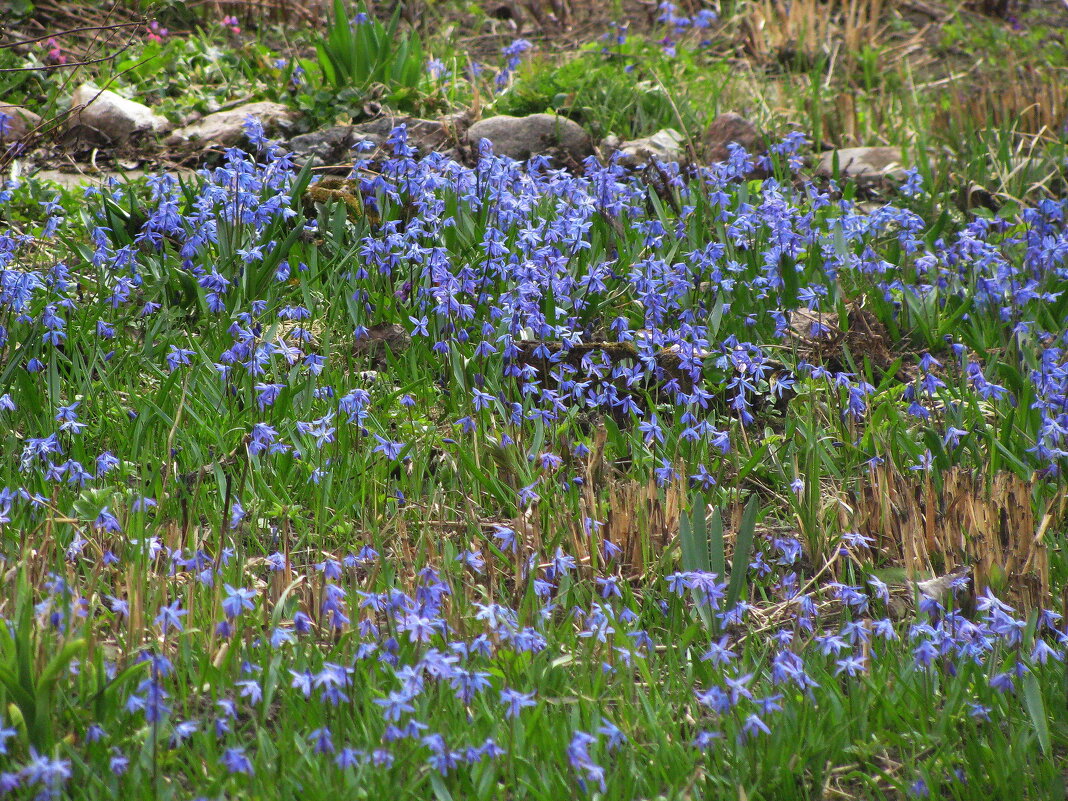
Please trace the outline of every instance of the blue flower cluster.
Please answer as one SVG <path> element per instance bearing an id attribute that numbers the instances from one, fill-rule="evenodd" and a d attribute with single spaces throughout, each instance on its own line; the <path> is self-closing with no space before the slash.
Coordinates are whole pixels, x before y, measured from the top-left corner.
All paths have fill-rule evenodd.
<path id="1" fill-rule="evenodd" d="M 1063 291 L 1068 274 L 1065 203 L 1045 200 L 1015 219 L 975 219 L 953 231 L 932 229 L 908 205 L 864 208 L 837 187 L 800 178 L 802 138 L 791 137 L 758 159 L 735 146 L 728 162 L 689 170 L 661 164 L 657 186 L 592 157 L 576 175 L 537 157 L 522 165 L 482 149 L 471 167 L 434 154 L 418 159 L 402 125 L 391 137 L 392 158 L 376 164 L 358 157 L 336 206 L 315 208 L 288 155 L 249 122 L 255 154 L 235 149 L 191 184 L 169 175 L 151 178 L 144 195 L 115 184 L 88 192 L 82 220 L 47 200 L 41 226 L 0 233 L 0 550 L 14 562 L 26 532 L 43 530 L 53 573 L 33 597 L 33 626 L 57 638 L 87 628 L 122 644 L 129 659 L 100 661 L 122 694 L 122 713 L 98 720 L 87 703 L 75 751 L 104 757 L 116 777 L 128 771 L 148 731 L 155 749 L 205 748 L 228 775 L 252 777 L 265 768 L 246 732 L 281 706 L 314 705 L 317 725 L 301 733 L 300 753 L 344 771 L 409 769 L 413 759 L 441 777 L 508 759 L 520 723 L 546 694 L 565 695 L 570 663 L 606 676 L 659 675 L 680 657 L 671 622 L 707 610 L 718 632 L 701 647 L 700 684 L 679 730 L 698 752 L 769 735 L 793 697 L 810 698 L 826 681 L 861 684 L 886 650 L 908 647 L 915 671 L 955 679 L 976 721 L 991 716 L 991 692 L 1007 695 L 1065 653 L 1060 617 L 1043 611 L 1032 629 L 988 593 L 975 620 L 931 597 L 911 625 L 889 619 L 887 587 L 875 578 L 806 585 L 794 537 L 762 539 L 750 569 L 785 618 L 763 618 L 768 645 L 758 661 L 740 657 L 740 633 L 754 624 L 750 602 L 725 608 L 725 577 L 702 571 L 675 572 L 639 592 L 596 496 L 589 461 L 606 453 L 651 485 L 712 488 L 730 479 L 794 398 L 821 412 L 861 461 L 933 471 L 1002 452 L 1057 483 L 1068 457 L 1068 332 Z M 286 536 L 304 517 L 323 537 L 359 513 L 366 522 L 424 509 L 427 521 L 443 514 L 443 491 L 457 471 L 486 492 L 482 538 L 415 558 L 402 543 L 292 554 Z M 634 744 L 606 713 L 601 720 L 574 726 L 559 755 L 581 787 L 605 792 L 612 761 Z M 858 299 L 911 349 L 894 365 L 865 365 L 861 354 L 813 357 Z M 25 788 L 55 798 L 71 775 L 71 761 L 34 751 L 0 775 L 0 793 Z M 563 540 L 534 522 L 556 502 L 587 514 Z M 216 683 L 187 686 L 192 635 L 207 641 L 200 658 Z M 359 355 L 385 325 L 406 330 L 381 360 Z M 493 718 L 495 735 L 467 741 L 459 720 Z M 491 573 L 511 592 L 511 600 L 481 592 Z M 843 535 L 842 554 L 864 550 L 863 537 Z M 355 726 L 341 713 L 369 696 Z M 902 421 L 894 439 L 880 434 L 889 417 Z M 785 483 L 800 497 L 808 485 L 797 475 Z M 0 755 L 16 731 L 0 725 Z M 981 433 L 990 424 L 1007 427 L 990 442 Z M 914 174 L 905 194 L 923 196 Z"/>

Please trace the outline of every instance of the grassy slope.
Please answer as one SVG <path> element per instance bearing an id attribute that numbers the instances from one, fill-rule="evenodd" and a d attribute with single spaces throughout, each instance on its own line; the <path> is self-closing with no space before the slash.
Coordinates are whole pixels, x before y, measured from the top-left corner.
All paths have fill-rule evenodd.
<path id="1" fill-rule="evenodd" d="M 961 472 L 1012 483 L 1032 507 L 1008 516 L 1018 543 L 1040 527 L 1047 547 L 1021 573 L 1049 579 L 1055 609 L 1066 578 L 1058 454 L 1064 386 L 1063 208 L 1024 169 L 992 182 L 991 165 L 1009 170 L 1022 140 L 1005 120 L 979 132 L 982 101 L 940 108 L 937 61 L 918 85 L 907 58 L 827 61 L 751 41 L 748 6 L 725 18 L 705 49 L 689 33 L 672 59 L 643 38 L 567 58 L 527 57 L 495 100 L 491 82 L 425 81 L 393 100 L 425 113 L 480 101 L 489 113 L 567 109 L 597 133 L 644 134 L 668 124 L 696 133 L 719 110 L 739 107 L 776 132 L 793 122 L 822 144 L 887 141 L 911 147 L 928 191 L 865 195 L 812 180 L 787 149 L 775 156 L 772 181 L 749 181 L 743 163 L 656 189 L 610 170 L 579 180 L 486 162 L 473 170 L 399 157 L 353 192 L 364 214 L 302 203 L 304 184 L 275 150 L 233 156 L 194 182 L 113 187 L 84 199 L 29 182 L 11 190 L 2 211 L 9 229 L 33 240 L 6 239 L 0 371 L 0 487 L 6 580 L 0 611 L 13 624 L 0 652 L 4 763 L 18 798 L 51 787 L 75 797 L 354 797 L 559 798 L 579 791 L 608 798 L 1055 797 L 1064 785 L 1056 760 L 1067 744 L 1061 622 L 962 593 L 967 621 L 870 577 L 899 578 L 906 516 L 852 531 L 878 461 L 918 492 L 942 495 Z M 129 84 L 172 111 L 245 95 L 288 98 L 323 119 L 338 112 L 309 60 L 306 87 L 291 90 L 265 48 L 212 35 L 169 41 Z M 414 333 L 404 353 L 369 355 L 357 346 L 364 328 L 389 322 Z M 810 323 L 858 328 L 857 307 L 871 316 L 868 342 L 822 343 Z M 974 177 L 998 197 L 1002 215 L 968 211 L 957 191 Z M 576 340 L 601 346 L 560 361 L 526 342 Z M 874 46 L 888 57 L 916 32 L 891 21 Z M 976 576 L 1013 600 L 1023 584 L 986 566 Z M 933 568 L 963 556 L 924 543 L 920 561 Z M 944 47 L 978 50 L 970 35 L 944 27 Z M 1049 47 L 1039 41 L 1011 57 L 1040 65 Z M 424 46 L 451 66 L 464 62 L 431 36 Z M 1042 166 L 1061 158 L 1063 144 L 1044 134 Z M 738 532 L 756 530 L 751 555 L 737 556 Z M 195 92 L 176 91 L 178 74 L 196 76 Z M 997 21 L 989 35 L 1023 41 Z"/>

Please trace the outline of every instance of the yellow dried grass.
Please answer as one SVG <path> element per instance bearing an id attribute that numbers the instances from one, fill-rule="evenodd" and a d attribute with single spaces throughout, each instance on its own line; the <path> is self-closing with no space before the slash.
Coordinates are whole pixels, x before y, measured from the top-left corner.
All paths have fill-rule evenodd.
<path id="1" fill-rule="evenodd" d="M 1048 605 L 1050 594 L 1048 557 L 1043 534 L 1064 509 L 1051 507 L 1037 528 L 1032 507 L 1033 480 L 1026 480 L 1006 471 L 989 476 L 955 467 L 943 474 L 941 492 L 937 492 L 930 476 L 905 476 L 885 464 L 873 470 L 857 490 L 843 523 L 875 540 L 877 548 L 902 564 L 910 577 L 921 578 L 948 573 L 960 566 L 971 566 L 976 593 L 989 587 L 1024 610 Z"/>

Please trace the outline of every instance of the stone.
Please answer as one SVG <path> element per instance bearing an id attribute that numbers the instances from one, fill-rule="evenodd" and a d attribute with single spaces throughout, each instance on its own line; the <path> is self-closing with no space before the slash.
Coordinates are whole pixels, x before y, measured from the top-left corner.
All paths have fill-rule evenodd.
<path id="1" fill-rule="evenodd" d="M 288 141 L 287 148 L 293 155 L 295 163 L 301 167 L 310 160 L 314 168 L 342 163 L 347 160 L 351 162 L 352 158 L 350 154 L 352 146 L 357 141 L 352 134 L 353 126 L 334 126 L 294 137 Z"/>
<path id="2" fill-rule="evenodd" d="M 667 163 L 684 163 L 688 161 L 685 145 L 685 138 L 675 129 L 662 129 L 651 136 L 617 143 L 607 140 L 602 145 L 604 149 L 619 153 L 620 162 L 625 166 L 633 168 L 644 167 L 656 161 Z"/>
<path id="3" fill-rule="evenodd" d="M 893 147 L 857 147 L 826 151 L 821 154 L 817 174 L 823 177 L 832 177 L 834 173 L 834 159 L 837 154 L 840 176 L 864 184 L 877 184 L 888 178 L 903 181 L 905 177 L 901 149 Z"/>
<path id="4" fill-rule="evenodd" d="M 244 125 L 246 118 L 250 115 L 258 119 L 268 136 L 287 129 L 301 117 L 300 112 L 279 103 L 267 101 L 245 104 L 228 110 L 212 113 L 193 123 L 178 129 L 166 140 L 166 144 L 173 147 L 190 145 L 230 147 L 239 143 L 244 137 Z"/>
<path id="5" fill-rule="evenodd" d="M 34 172 L 33 176 L 39 180 L 53 182 L 66 189 L 83 189 L 88 186 L 105 186 L 111 181 L 137 180 L 151 174 L 151 172 L 141 168 L 125 169 L 119 170 L 104 169 L 93 172 L 65 172 L 55 169 L 39 170 Z M 195 180 L 195 171 L 187 168 L 178 168 L 168 169 L 168 172 L 187 180 Z"/>
<path id="6" fill-rule="evenodd" d="M 366 334 L 354 342 L 353 353 L 358 356 L 369 356 L 374 364 L 385 366 L 387 351 L 394 356 L 398 356 L 408 349 L 412 341 L 411 336 L 405 328 L 398 324 L 384 323 L 373 325 L 366 329 Z"/>
<path id="7" fill-rule="evenodd" d="M 0 143 L 6 143 L 18 140 L 38 127 L 42 121 L 40 116 L 23 107 L 5 104 L 0 104 Z"/>
<path id="8" fill-rule="evenodd" d="M 577 164 L 593 153 L 592 140 L 585 130 L 572 120 L 552 114 L 541 113 L 522 117 L 502 115 L 482 120 L 473 124 L 467 131 L 466 139 L 473 151 L 477 153 L 481 140 L 485 139 L 492 143 L 494 154 L 522 161 L 536 155 L 547 155 L 565 163 L 570 162 Z"/>
<path id="9" fill-rule="evenodd" d="M 99 89 L 91 84 L 82 84 L 73 93 L 71 103 L 72 112 L 67 122 L 70 130 L 82 125 L 106 137 L 111 143 L 121 143 L 137 135 L 161 133 L 169 127 L 169 122 L 164 118 L 153 113 L 150 108 L 140 103 L 124 98 L 112 91 Z"/>
<path id="10" fill-rule="evenodd" d="M 728 145 L 735 142 L 751 154 L 756 154 L 761 148 L 761 137 L 756 127 L 747 119 L 736 113 L 730 112 L 718 115 L 709 125 L 704 138 L 707 153 L 710 163 L 726 162 L 730 155 Z"/>
<path id="11" fill-rule="evenodd" d="M 289 150 L 293 153 L 295 163 L 301 166 L 309 160 L 314 167 L 333 165 L 350 165 L 354 157 L 352 149 L 355 144 L 369 141 L 373 146 L 371 157 L 378 155 L 379 150 L 388 149 L 387 142 L 394 129 L 402 124 L 406 126 L 409 144 L 421 156 L 441 150 L 455 141 L 462 120 L 458 117 L 447 117 L 441 120 L 428 120 L 405 116 L 384 116 L 367 122 L 344 126 L 334 126 L 294 137 L 288 143 Z"/>

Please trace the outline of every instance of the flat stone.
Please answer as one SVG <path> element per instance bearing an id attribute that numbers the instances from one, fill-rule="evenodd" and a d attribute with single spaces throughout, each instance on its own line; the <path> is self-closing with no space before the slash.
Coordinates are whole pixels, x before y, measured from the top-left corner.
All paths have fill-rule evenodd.
<path id="1" fill-rule="evenodd" d="M 294 155 L 296 163 L 300 165 L 310 160 L 313 166 L 352 164 L 354 156 L 352 149 L 357 143 L 368 142 L 372 145 L 371 156 L 377 155 L 379 151 L 390 151 L 387 143 L 395 129 L 403 124 L 406 128 L 408 144 L 421 156 L 443 149 L 454 140 L 459 122 L 457 118 L 449 117 L 442 120 L 429 120 L 405 116 L 385 116 L 368 122 L 344 126 L 334 126 L 294 137 L 288 143 L 288 147 Z"/>
<path id="2" fill-rule="evenodd" d="M 164 118 L 153 113 L 150 108 L 140 103 L 124 98 L 112 91 L 99 89 L 91 84 L 83 84 L 74 91 L 71 101 L 72 112 L 67 121 L 68 129 L 84 126 L 101 134 L 113 143 L 121 143 L 136 135 L 161 133 L 169 127 L 169 122 Z"/>
<path id="3" fill-rule="evenodd" d="M 244 122 L 249 115 L 257 118 L 268 135 L 286 129 L 300 118 L 300 112 L 279 103 L 268 101 L 261 101 L 242 105 L 231 109 L 210 114 L 191 124 L 178 129 L 166 140 L 166 144 L 173 147 L 190 145 L 230 147 L 239 143 L 244 137 Z"/>
<path id="4" fill-rule="evenodd" d="M 622 142 L 612 147 L 613 143 L 606 141 L 607 148 L 618 153 L 621 163 L 625 166 L 633 168 L 644 167 L 656 161 L 667 163 L 684 163 L 688 160 L 685 148 L 685 137 L 674 129 L 662 129 L 651 136 Z"/>
<path id="5" fill-rule="evenodd" d="M 0 143 L 11 142 L 20 139 L 41 124 L 41 117 L 28 109 L 20 106 L 5 104 L 0 104 Z"/>
<path id="6" fill-rule="evenodd" d="M 80 173 L 76 172 L 65 172 L 53 169 L 41 170 L 31 173 L 36 179 L 54 182 L 67 189 L 76 189 L 88 186 L 104 186 L 112 179 L 123 181 L 133 181 L 149 175 L 156 175 L 156 171 L 135 168 L 128 170 L 115 170 L 111 169 Z M 185 178 L 193 178 L 196 174 L 194 170 L 186 168 L 169 169 L 168 172 Z"/>
<path id="7" fill-rule="evenodd" d="M 482 120 L 473 124 L 468 130 L 466 137 L 469 145 L 476 153 L 483 138 L 491 143 L 494 154 L 522 161 L 536 155 L 544 155 L 576 163 L 593 154 L 592 140 L 586 131 L 572 120 L 557 115 L 541 113 L 522 117 L 503 115 Z"/>
<path id="8" fill-rule="evenodd" d="M 384 360 L 387 350 L 394 356 L 400 356 L 411 344 L 411 336 L 405 328 L 398 324 L 388 324 L 384 323 L 370 326 L 363 337 L 355 341 L 353 348 L 354 354 L 358 356 L 370 356 L 374 361 Z"/>
<path id="9" fill-rule="evenodd" d="M 760 135 L 756 127 L 747 119 L 736 113 L 730 112 L 718 115 L 707 128 L 704 138 L 706 151 L 710 162 L 715 163 L 728 161 L 730 153 L 728 146 L 732 143 L 740 145 L 750 154 L 754 154 L 761 148 Z"/>
<path id="10" fill-rule="evenodd" d="M 831 177 L 834 173 L 834 161 L 836 154 L 841 177 L 851 179 L 861 183 L 877 183 L 886 178 L 901 180 L 905 178 L 901 149 L 893 147 L 857 147 L 826 151 L 821 154 L 817 174 L 823 177 Z"/>

